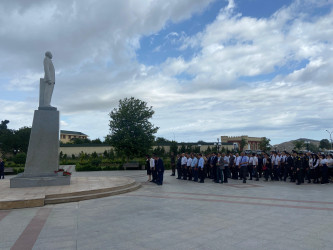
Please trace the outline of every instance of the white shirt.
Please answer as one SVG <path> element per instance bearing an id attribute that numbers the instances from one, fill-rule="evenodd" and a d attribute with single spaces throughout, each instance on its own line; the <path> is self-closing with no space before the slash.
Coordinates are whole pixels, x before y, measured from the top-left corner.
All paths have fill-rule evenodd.
<path id="1" fill-rule="evenodd" d="M 187 161 L 187 166 L 190 167 L 192 162 L 192 158 L 188 158 Z"/>
<path id="2" fill-rule="evenodd" d="M 199 160 L 198 165 L 199 168 L 203 169 L 204 167 L 204 160 L 202 156 Z"/>
<path id="3" fill-rule="evenodd" d="M 327 165 L 328 162 L 326 158 L 325 159 L 321 159 L 320 161 L 320 165 L 324 165 L 325 163 Z"/>
<path id="4" fill-rule="evenodd" d="M 253 165 L 253 157 L 251 156 L 249 160 L 249 165 Z"/>
<path id="5" fill-rule="evenodd" d="M 227 156 L 225 156 L 223 160 L 224 164 L 224 166 L 228 166 L 229 164 L 229 157 Z"/>
<path id="6" fill-rule="evenodd" d="M 274 159 L 274 162 L 272 158 L 273 164 L 274 166 L 278 166 L 280 161 L 280 157 L 278 156 L 277 155 Z"/>
<path id="7" fill-rule="evenodd" d="M 258 165 L 258 159 L 255 155 L 253 158 L 253 165 L 256 166 Z"/>
<path id="8" fill-rule="evenodd" d="M 238 166 L 239 166 L 240 162 L 242 157 L 241 156 L 237 156 L 239 157 L 236 157 L 235 165 Z"/>
<path id="9" fill-rule="evenodd" d="M 185 156 L 181 158 L 181 165 L 186 165 L 187 161 L 187 158 Z"/>
<path id="10" fill-rule="evenodd" d="M 281 163 L 285 163 L 286 161 L 286 155 L 283 155 L 280 157 Z"/>
<path id="11" fill-rule="evenodd" d="M 309 165 L 310 169 L 313 169 L 314 168 L 313 163 L 314 161 L 312 157 L 310 157 L 309 160 Z"/>
<path id="12" fill-rule="evenodd" d="M 150 168 L 156 167 L 155 166 L 155 161 L 152 157 L 150 160 Z"/>

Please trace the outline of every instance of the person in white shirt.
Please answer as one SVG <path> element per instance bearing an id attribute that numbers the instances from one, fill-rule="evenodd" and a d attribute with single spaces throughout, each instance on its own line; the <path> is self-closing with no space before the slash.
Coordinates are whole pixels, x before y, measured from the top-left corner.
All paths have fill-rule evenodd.
<path id="1" fill-rule="evenodd" d="M 278 153 L 274 151 L 273 153 L 272 162 L 273 168 L 273 172 L 274 180 L 279 181 L 281 179 L 280 172 L 280 157 L 276 154 Z"/>
<path id="2" fill-rule="evenodd" d="M 258 159 L 257 154 L 253 153 L 252 155 L 253 159 L 252 163 L 253 165 L 253 173 L 256 181 L 259 181 L 258 170 Z"/>
<path id="3" fill-rule="evenodd" d="M 153 156 L 152 158 L 151 156 L 150 162 L 150 166 L 153 179 L 152 178 L 151 182 L 156 182 L 157 180 L 157 174 L 155 166 L 155 156 Z"/>
<path id="4" fill-rule="evenodd" d="M 150 164 L 150 156 L 148 155 L 146 155 L 146 165 L 145 163 L 147 170 L 148 180 L 146 180 L 150 182 L 151 180 L 151 173 L 152 175 Z"/>
<path id="5" fill-rule="evenodd" d="M 248 180 L 252 180 L 253 172 L 253 155 L 250 155 L 249 153 L 249 161 L 248 168 L 248 172 L 250 176 L 250 179 Z"/>
<path id="6" fill-rule="evenodd" d="M 187 165 L 187 168 L 188 180 L 192 180 L 192 173 L 193 175 L 191 167 L 192 161 L 192 159 L 193 155 L 188 155 L 187 162 L 186 167 Z"/>
<path id="7" fill-rule="evenodd" d="M 187 180 L 187 166 L 186 168 L 187 164 L 187 156 L 186 158 L 185 153 L 182 153 L 181 163 L 183 175 L 183 180 Z"/>
<path id="8" fill-rule="evenodd" d="M 240 170 L 240 164 L 242 157 L 243 156 L 241 156 L 237 153 L 236 153 L 235 168 L 236 166 L 237 175 L 235 179 L 238 179 L 238 172 L 239 174 L 239 179 L 242 180 L 242 175 L 241 177 L 242 172 Z"/>
<path id="9" fill-rule="evenodd" d="M 193 181 L 198 182 L 198 159 L 196 154 L 194 154 L 193 157 L 191 165 L 191 167 L 193 175 Z"/>
<path id="10" fill-rule="evenodd" d="M 229 170 L 230 172 L 229 165 L 229 156 L 227 156 L 227 155 L 223 153 L 223 163 L 224 167 L 223 171 L 224 179 L 224 183 L 228 183 L 228 178 L 230 173 Z"/>

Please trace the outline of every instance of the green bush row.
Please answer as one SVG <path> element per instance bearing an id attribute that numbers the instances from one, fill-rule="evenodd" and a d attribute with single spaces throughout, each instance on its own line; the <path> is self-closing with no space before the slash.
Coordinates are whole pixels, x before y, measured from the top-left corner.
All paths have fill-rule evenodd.
<path id="1" fill-rule="evenodd" d="M 24 172 L 24 167 L 15 167 L 17 168 L 13 168 L 14 174 L 18 174 Z"/>
<path id="2" fill-rule="evenodd" d="M 103 166 L 99 165 L 98 166 L 89 164 L 77 164 L 75 168 L 75 169 L 77 172 L 82 171 L 108 171 L 123 170 L 123 165 L 106 165 L 108 166 L 102 165 Z"/>

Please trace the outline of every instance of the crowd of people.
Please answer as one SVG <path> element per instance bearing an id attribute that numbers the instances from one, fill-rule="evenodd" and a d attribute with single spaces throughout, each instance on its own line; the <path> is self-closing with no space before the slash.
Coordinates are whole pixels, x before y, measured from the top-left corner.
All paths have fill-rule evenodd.
<path id="1" fill-rule="evenodd" d="M 299 185 L 305 182 L 319 184 L 327 184 L 333 176 L 333 159 L 332 155 L 314 154 L 309 152 L 305 153 L 293 151 L 292 153 L 286 152 L 277 152 L 273 151 L 269 153 L 247 153 L 243 152 L 234 154 L 232 153 L 212 153 L 207 155 L 191 153 L 184 153 L 176 156 L 172 155 L 171 158 L 172 176 L 176 176 L 177 169 L 177 179 L 186 180 L 203 183 L 207 178 L 211 179 L 216 183 L 228 183 L 228 179 L 241 180 L 246 183 L 247 179 L 257 181 L 261 178 L 265 181 L 287 181 L 294 182 Z"/>

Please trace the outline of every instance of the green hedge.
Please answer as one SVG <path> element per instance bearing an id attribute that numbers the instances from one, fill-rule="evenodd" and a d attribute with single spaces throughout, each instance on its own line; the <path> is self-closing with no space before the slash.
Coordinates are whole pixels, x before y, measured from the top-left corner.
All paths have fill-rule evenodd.
<path id="1" fill-rule="evenodd" d="M 6 161 L 5 163 L 5 167 L 16 168 L 24 168 L 24 165 L 26 164 L 18 164 L 12 161 Z"/>
<path id="2" fill-rule="evenodd" d="M 17 174 L 24 172 L 24 166 L 23 168 L 21 167 L 16 168 L 18 167 L 14 168 L 13 169 L 14 173 Z"/>
<path id="3" fill-rule="evenodd" d="M 79 172 L 80 171 L 106 171 L 123 170 L 123 166 L 124 162 L 118 159 L 118 160 L 105 159 L 97 158 L 92 158 L 88 159 L 84 159 L 78 160 L 73 164 L 68 164 L 69 165 L 76 165 L 75 169 Z M 128 161 L 131 163 L 132 162 L 139 163 L 139 168 L 140 170 L 142 166 L 145 166 L 145 159 L 141 158 L 136 159 Z M 170 157 L 163 159 L 165 170 L 170 170 L 171 168 Z M 66 164 L 62 164 L 62 165 L 66 165 Z"/>
<path id="4" fill-rule="evenodd" d="M 116 164 L 110 165 L 103 165 L 95 166 L 88 163 L 85 163 L 83 164 L 80 163 L 76 165 L 75 169 L 77 172 L 84 171 L 108 171 L 123 170 L 123 166 L 121 165 L 114 165 Z"/>

